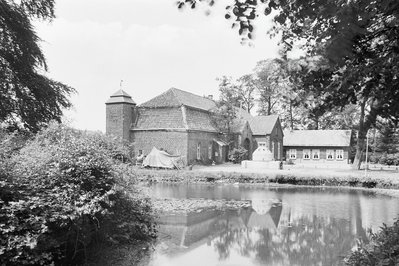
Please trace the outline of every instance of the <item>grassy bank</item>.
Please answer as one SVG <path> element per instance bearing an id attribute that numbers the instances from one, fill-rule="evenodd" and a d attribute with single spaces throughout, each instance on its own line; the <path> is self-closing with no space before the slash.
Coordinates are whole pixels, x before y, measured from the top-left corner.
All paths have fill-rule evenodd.
<path id="1" fill-rule="evenodd" d="M 339 186 L 369 188 L 392 189 L 399 189 L 399 173 L 390 172 L 388 173 L 371 173 L 366 178 L 363 173 L 359 171 L 324 171 L 308 169 L 306 171 L 266 170 L 262 173 L 226 171 L 209 171 L 195 170 L 191 171 L 185 170 L 161 170 L 137 169 L 137 174 L 140 181 L 153 182 L 176 182 L 180 183 L 189 182 L 201 182 L 216 183 L 220 182 L 229 183 L 245 183 L 268 184 L 286 184 L 308 186 Z"/>

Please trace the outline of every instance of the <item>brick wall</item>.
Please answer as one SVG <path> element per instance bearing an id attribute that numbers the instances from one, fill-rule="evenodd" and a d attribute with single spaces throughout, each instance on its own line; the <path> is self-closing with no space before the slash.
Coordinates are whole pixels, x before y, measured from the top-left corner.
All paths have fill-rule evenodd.
<path id="1" fill-rule="evenodd" d="M 274 142 L 274 156 L 275 160 L 282 160 L 284 155 L 283 148 L 283 132 L 280 124 L 279 121 L 273 129 L 270 135 L 270 149 L 272 152 L 272 146 Z M 279 145 L 280 147 L 280 154 L 278 154 L 279 149 L 278 146 Z"/>
<path id="2" fill-rule="evenodd" d="M 216 146 L 214 147 L 213 143 L 213 139 L 217 139 L 217 133 L 197 132 L 189 132 L 188 135 L 188 152 L 187 159 L 189 164 L 197 160 L 197 146 L 199 142 L 200 144 L 201 156 L 201 160 L 202 162 L 207 164 L 211 163 L 214 159 Z M 212 149 L 212 155 L 210 160 L 208 155 L 209 149 L 209 147 L 213 148 Z M 218 153 L 220 157 L 220 153 L 218 152 Z"/>
<path id="3" fill-rule="evenodd" d="M 246 122 L 246 124 L 243 129 L 240 136 L 240 141 L 239 145 L 240 145 L 248 150 L 248 159 L 252 159 L 252 154 L 254 150 L 254 139 L 252 134 L 252 130 L 251 130 L 248 122 Z M 246 143 L 245 142 L 247 138 L 249 141 L 249 147 L 246 147 Z"/>
<path id="4" fill-rule="evenodd" d="M 136 156 L 139 150 L 142 150 L 144 154 L 148 154 L 154 146 L 158 149 L 162 148 L 171 154 L 175 155 L 179 154 L 186 158 L 187 154 L 187 144 L 188 134 L 187 132 L 167 131 L 132 131 L 132 139 L 134 143 L 134 151 Z"/>
<path id="5" fill-rule="evenodd" d="M 130 140 L 130 128 L 132 124 L 134 117 L 134 105 L 130 104 L 122 103 L 117 103 L 113 104 L 106 104 L 106 134 L 113 135 L 120 137 L 126 140 Z"/>

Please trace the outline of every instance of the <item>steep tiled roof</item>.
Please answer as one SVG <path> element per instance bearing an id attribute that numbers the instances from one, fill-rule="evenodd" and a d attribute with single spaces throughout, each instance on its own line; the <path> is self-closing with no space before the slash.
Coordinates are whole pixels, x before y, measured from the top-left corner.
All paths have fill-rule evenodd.
<path id="1" fill-rule="evenodd" d="M 211 131 L 216 131 L 212 123 L 212 121 L 209 113 L 204 111 L 188 108 L 186 108 L 186 117 L 187 125 L 188 129 L 196 130 Z"/>
<path id="2" fill-rule="evenodd" d="M 270 134 L 272 131 L 278 119 L 278 115 L 270 115 L 268 116 L 255 116 L 248 119 L 251 128 L 253 133 L 253 135 L 261 135 Z"/>
<path id="3" fill-rule="evenodd" d="M 180 108 L 140 108 L 136 126 L 135 125 L 134 129 L 169 129 L 173 128 L 174 129 L 179 128 L 184 129 L 186 128 L 184 124 L 183 119 L 182 113 Z"/>
<path id="4" fill-rule="evenodd" d="M 133 101 L 131 96 L 127 93 L 121 89 L 120 89 L 112 95 L 111 96 L 106 102 L 106 104 L 120 103 L 124 103 L 135 104 L 135 102 Z"/>
<path id="5" fill-rule="evenodd" d="M 241 109 L 236 107 L 236 117 L 233 122 L 233 124 L 231 128 L 232 132 L 236 133 L 240 133 L 244 128 L 246 126 L 247 120 L 248 122 L 253 118 L 251 114 L 246 111 L 247 110 Z"/>
<path id="6" fill-rule="evenodd" d="M 284 131 L 284 146 L 320 146 L 341 147 L 345 147 L 350 146 L 351 134 L 351 130 L 294 130 L 292 131 Z"/>
<path id="7" fill-rule="evenodd" d="M 177 107 L 182 105 L 203 110 L 209 110 L 216 107 L 216 105 L 214 101 L 207 98 L 184 91 L 175 88 L 171 88 L 165 92 L 140 105 L 142 107 L 150 108 L 167 107 Z"/>

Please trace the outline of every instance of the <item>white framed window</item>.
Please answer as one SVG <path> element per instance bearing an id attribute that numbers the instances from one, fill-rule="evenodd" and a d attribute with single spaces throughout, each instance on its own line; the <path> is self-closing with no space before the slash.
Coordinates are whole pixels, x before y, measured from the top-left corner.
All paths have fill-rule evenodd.
<path id="1" fill-rule="evenodd" d="M 271 151 L 273 155 L 274 158 L 275 150 L 275 143 L 276 142 L 272 141 L 272 151 Z"/>
<path id="2" fill-rule="evenodd" d="M 281 144 L 278 140 L 277 145 L 277 152 L 278 150 L 277 159 L 280 160 L 281 158 Z"/>
<path id="3" fill-rule="evenodd" d="M 201 158 L 201 143 L 198 143 L 197 146 L 197 160 L 200 160 Z"/>
<path id="4" fill-rule="evenodd" d="M 304 149 L 303 152 L 303 159 L 308 160 L 310 160 L 310 153 L 311 155 L 310 149 Z"/>
<path id="5" fill-rule="evenodd" d="M 336 159 L 339 160 L 343 160 L 344 158 L 344 151 L 342 150 L 336 150 Z"/>
<path id="6" fill-rule="evenodd" d="M 258 146 L 261 147 L 266 147 L 266 142 L 258 142 Z"/>
<path id="7" fill-rule="evenodd" d="M 208 159 L 211 160 L 212 158 L 212 143 L 210 143 L 208 149 Z"/>
<path id="8" fill-rule="evenodd" d="M 296 149 L 289 149 L 289 154 L 288 155 L 289 159 L 296 159 L 297 158 L 297 154 Z"/>
<path id="9" fill-rule="evenodd" d="M 316 149 L 312 150 L 312 159 L 315 160 L 319 160 L 320 158 L 320 151 L 319 149 Z"/>
<path id="10" fill-rule="evenodd" d="M 329 160 L 334 160 L 334 150 L 330 149 L 329 149 L 327 150 L 326 151 L 326 159 Z"/>

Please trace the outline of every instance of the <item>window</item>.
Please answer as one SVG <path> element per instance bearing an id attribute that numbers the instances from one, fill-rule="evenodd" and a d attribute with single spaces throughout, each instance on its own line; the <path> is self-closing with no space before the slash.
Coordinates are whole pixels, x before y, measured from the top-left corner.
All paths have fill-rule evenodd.
<path id="1" fill-rule="evenodd" d="M 212 143 L 210 143 L 208 149 L 208 159 L 211 160 L 212 158 Z"/>
<path id="2" fill-rule="evenodd" d="M 296 159 L 296 149 L 289 149 L 289 156 L 288 154 L 289 159 Z"/>
<path id="3" fill-rule="evenodd" d="M 273 157 L 274 159 L 275 149 L 275 143 L 276 142 L 272 141 L 272 151 Z"/>
<path id="4" fill-rule="evenodd" d="M 310 150 L 309 149 L 305 149 L 304 151 L 303 149 L 303 159 L 305 159 L 309 160 L 310 158 Z"/>
<path id="5" fill-rule="evenodd" d="M 344 158 L 344 154 L 343 150 L 336 150 L 336 159 L 339 160 L 343 160 Z"/>
<path id="6" fill-rule="evenodd" d="M 258 142 L 258 146 L 261 147 L 266 147 L 266 142 Z"/>
<path id="7" fill-rule="evenodd" d="M 316 149 L 312 150 L 312 159 L 315 160 L 319 160 L 320 158 L 320 151 L 319 149 Z"/>
<path id="8" fill-rule="evenodd" d="M 198 143 L 197 146 L 197 160 L 201 160 L 201 143 Z"/>
<path id="9" fill-rule="evenodd" d="M 281 158 L 281 144 L 278 140 L 277 145 L 277 151 L 278 149 L 277 159 L 280 160 Z"/>
<path id="10" fill-rule="evenodd" d="M 329 160 L 333 160 L 334 158 L 334 150 L 328 149 L 330 150 L 326 150 L 326 159 Z"/>

